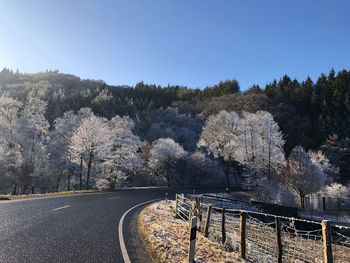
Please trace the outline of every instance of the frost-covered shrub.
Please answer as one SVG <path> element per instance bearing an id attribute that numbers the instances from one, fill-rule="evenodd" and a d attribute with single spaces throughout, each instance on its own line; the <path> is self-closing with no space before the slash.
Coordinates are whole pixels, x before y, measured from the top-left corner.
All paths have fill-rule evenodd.
<path id="1" fill-rule="evenodd" d="M 103 178 L 96 181 L 96 186 L 98 189 L 99 190 L 104 191 L 111 190 L 111 186 L 109 181 L 106 179 Z"/>
<path id="2" fill-rule="evenodd" d="M 338 183 L 333 183 L 333 184 L 325 186 L 322 192 L 325 196 L 335 198 L 345 198 L 350 197 L 350 191 L 349 187 L 346 186 Z"/>
<path id="3" fill-rule="evenodd" d="M 339 168 L 332 165 L 329 160 L 324 154 L 322 151 L 311 151 L 310 149 L 309 154 L 313 163 L 318 165 L 322 170 L 326 176 L 327 177 L 326 180 L 328 184 L 333 182 L 338 179 L 340 170 Z"/>
<path id="4" fill-rule="evenodd" d="M 163 183 L 164 182 L 163 178 L 165 178 L 169 185 L 170 185 L 175 178 L 177 174 L 176 166 L 179 161 L 187 156 L 187 152 L 183 148 L 182 146 L 177 143 L 172 139 L 168 138 L 161 138 L 154 142 L 149 154 L 150 154 L 148 164 L 153 174 L 157 177 L 156 182 Z"/>

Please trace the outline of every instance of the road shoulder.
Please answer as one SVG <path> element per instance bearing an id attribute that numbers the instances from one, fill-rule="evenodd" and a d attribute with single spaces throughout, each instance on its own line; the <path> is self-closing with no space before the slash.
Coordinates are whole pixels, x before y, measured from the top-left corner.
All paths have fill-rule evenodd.
<path id="1" fill-rule="evenodd" d="M 138 221 L 139 215 L 143 208 L 150 204 L 145 204 L 145 205 L 138 207 L 134 209 L 126 216 L 125 221 L 124 231 L 123 233 L 126 245 L 126 247 L 131 263 L 152 263 L 156 262 L 153 257 L 146 248 L 144 241 L 138 230 Z"/>

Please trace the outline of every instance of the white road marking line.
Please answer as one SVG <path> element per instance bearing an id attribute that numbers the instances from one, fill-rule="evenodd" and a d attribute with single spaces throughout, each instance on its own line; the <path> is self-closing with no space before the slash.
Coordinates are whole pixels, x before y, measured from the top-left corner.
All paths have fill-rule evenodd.
<path id="1" fill-rule="evenodd" d="M 71 206 L 72 205 L 67 205 L 65 206 L 53 209 L 51 210 L 54 211 L 55 211 L 67 208 Z"/>
<path id="2" fill-rule="evenodd" d="M 106 198 L 110 200 L 112 199 L 115 199 L 120 198 L 119 195 L 118 197 L 114 197 Z"/>
<path id="3" fill-rule="evenodd" d="M 123 233 L 123 224 L 125 216 L 132 210 L 135 208 L 145 204 L 148 203 L 157 201 L 162 199 L 156 199 L 148 201 L 147 201 L 134 206 L 126 211 L 122 216 L 119 222 L 118 230 L 119 240 L 120 245 L 124 262 L 127 263 L 131 263 L 129 256 L 127 252 L 124 240 Z"/>

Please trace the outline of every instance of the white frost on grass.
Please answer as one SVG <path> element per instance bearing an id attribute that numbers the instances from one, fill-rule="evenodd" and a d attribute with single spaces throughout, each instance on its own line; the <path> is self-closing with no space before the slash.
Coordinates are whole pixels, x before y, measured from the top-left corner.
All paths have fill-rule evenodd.
<path id="1" fill-rule="evenodd" d="M 173 200 L 166 203 L 162 201 L 153 204 L 141 211 L 139 218 L 139 230 L 151 252 L 158 262 L 168 262 L 166 263 L 188 262 L 189 232 L 189 225 L 185 222 L 179 219 L 174 218 L 174 208 L 175 204 Z M 195 259 L 197 263 L 207 263 L 211 262 L 222 263 L 230 263 L 245 262 L 244 260 L 240 259 L 236 253 L 232 252 L 227 252 L 224 245 L 213 242 L 204 237 L 201 233 L 197 232 L 196 254 Z"/>

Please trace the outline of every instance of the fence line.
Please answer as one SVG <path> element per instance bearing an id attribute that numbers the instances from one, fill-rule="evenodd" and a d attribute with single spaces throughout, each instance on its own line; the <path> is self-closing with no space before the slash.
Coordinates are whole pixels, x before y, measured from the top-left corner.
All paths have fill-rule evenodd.
<path id="1" fill-rule="evenodd" d="M 305 199 L 305 209 L 310 210 L 331 211 L 339 211 L 339 212 L 343 211 L 347 212 L 350 211 L 350 198 L 342 197 L 334 197 L 324 196 L 312 194 L 313 195 L 306 196 Z"/>
<path id="2" fill-rule="evenodd" d="M 294 263 L 305 262 L 350 263 L 350 227 L 335 225 L 331 225 L 329 221 L 318 222 L 302 219 L 275 215 L 241 209 L 228 209 L 215 207 L 208 203 L 204 202 L 203 198 L 196 196 L 192 196 L 176 195 L 176 214 L 183 220 L 188 222 L 192 215 L 197 215 L 198 220 L 197 225 L 197 229 L 205 235 L 209 239 L 220 243 L 224 243 L 226 248 L 237 253 L 249 262 L 288 262 Z"/>

